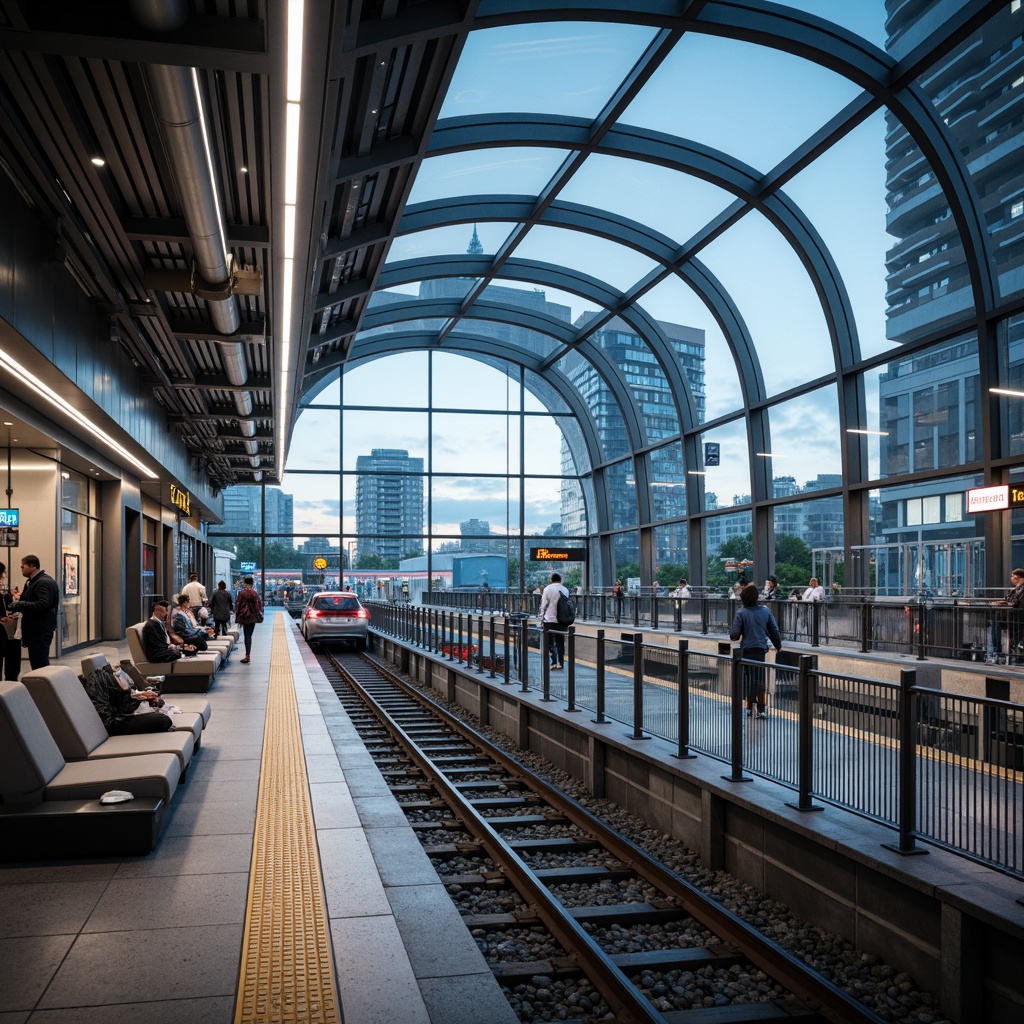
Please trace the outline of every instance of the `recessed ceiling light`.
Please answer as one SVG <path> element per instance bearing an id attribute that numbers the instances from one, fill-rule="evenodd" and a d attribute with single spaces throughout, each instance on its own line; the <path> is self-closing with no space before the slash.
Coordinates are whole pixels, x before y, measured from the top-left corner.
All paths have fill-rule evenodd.
<path id="1" fill-rule="evenodd" d="M 13 422 L 9 421 L 3 421 L 3 425 L 8 426 L 14 426 Z"/>
<path id="2" fill-rule="evenodd" d="M 239 171 L 243 174 L 247 174 L 248 170 L 247 166 L 241 166 Z"/>
<path id="3" fill-rule="evenodd" d="M 101 156 L 96 156 L 91 158 L 91 162 L 94 166 L 99 167 L 105 166 L 106 161 Z"/>

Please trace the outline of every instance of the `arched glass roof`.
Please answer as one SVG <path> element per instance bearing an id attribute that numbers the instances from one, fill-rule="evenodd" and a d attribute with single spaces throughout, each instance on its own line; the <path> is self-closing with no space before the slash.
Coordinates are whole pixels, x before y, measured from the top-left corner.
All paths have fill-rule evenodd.
<path id="1" fill-rule="evenodd" d="M 872 540 L 868 501 L 882 479 L 909 473 L 911 486 L 950 467 L 973 466 L 982 481 L 1009 471 L 979 393 L 999 380 L 998 332 L 1009 338 L 1024 295 L 1022 244 L 1010 231 L 1024 222 L 1020 117 L 1020 5 L 953 2 L 827 4 L 708 0 L 671 17 L 658 2 L 586 6 L 485 2 L 480 4 L 446 89 L 365 313 L 344 351 L 323 345 L 312 382 L 340 367 L 411 349 L 524 367 L 535 395 L 557 396 L 579 421 L 569 440 L 574 464 L 597 496 L 589 525 L 595 538 L 646 530 L 685 516 L 702 528 L 700 544 L 714 548 L 719 510 L 742 506 L 756 545 L 770 550 L 780 506 L 838 494 L 843 511 L 838 546 L 848 550 Z M 928 349 L 935 366 L 962 359 L 958 388 L 937 373 L 924 380 Z M 998 103 L 975 78 L 979 68 L 1003 83 Z M 896 387 L 902 364 L 918 377 L 915 392 Z M 340 306 L 324 317 L 323 339 L 344 314 Z M 707 444 L 719 445 L 720 463 L 707 464 Z"/>

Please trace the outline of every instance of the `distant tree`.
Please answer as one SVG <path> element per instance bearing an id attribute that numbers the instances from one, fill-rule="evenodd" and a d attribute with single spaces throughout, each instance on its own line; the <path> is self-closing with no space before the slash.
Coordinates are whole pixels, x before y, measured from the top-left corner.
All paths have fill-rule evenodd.
<path id="1" fill-rule="evenodd" d="M 631 562 L 621 564 L 616 567 L 616 574 L 615 578 L 621 579 L 625 587 L 627 579 L 641 576 L 640 566 L 638 562 Z"/>
<path id="2" fill-rule="evenodd" d="M 796 566 L 802 566 L 808 577 L 812 569 L 812 550 L 804 541 L 795 536 L 787 534 L 776 535 L 775 546 L 775 555 L 776 567 L 781 563 L 787 563 Z"/>
<path id="3" fill-rule="evenodd" d="M 563 583 L 568 587 L 574 587 L 582 585 L 582 568 L 577 567 L 566 571 L 563 575 Z"/>
<path id="4" fill-rule="evenodd" d="M 688 565 L 681 565 L 673 563 L 664 563 L 659 566 L 656 576 L 656 581 L 672 590 L 677 585 L 680 578 L 689 578 L 689 572 Z"/>
<path id="5" fill-rule="evenodd" d="M 356 568 L 370 570 L 387 568 L 382 557 L 378 553 L 368 552 L 358 554 L 356 558 Z"/>

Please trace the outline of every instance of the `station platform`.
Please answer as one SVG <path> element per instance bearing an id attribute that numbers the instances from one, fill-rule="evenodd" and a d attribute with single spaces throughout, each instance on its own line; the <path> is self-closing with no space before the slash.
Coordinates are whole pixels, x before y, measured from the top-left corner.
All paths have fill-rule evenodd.
<path id="1" fill-rule="evenodd" d="M 207 693 L 212 715 L 193 763 L 175 795 L 157 848 L 146 857 L 26 862 L 0 865 L 0 1024 L 128 1024 L 222 1024 L 250 1021 L 445 1024 L 514 1023 L 515 1017 L 415 836 L 287 613 L 271 609 L 255 631 L 251 664 L 241 665 L 238 647 Z M 113 664 L 126 655 L 126 648 L 98 643 L 60 661 L 77 671 L 87 655 L 103 653 Z M 296 854 L 280 848 L 281 838 L 296 835 L 308 845 Z M 274 773 L 284 776 L 289 793 L 275 788 Z"/>

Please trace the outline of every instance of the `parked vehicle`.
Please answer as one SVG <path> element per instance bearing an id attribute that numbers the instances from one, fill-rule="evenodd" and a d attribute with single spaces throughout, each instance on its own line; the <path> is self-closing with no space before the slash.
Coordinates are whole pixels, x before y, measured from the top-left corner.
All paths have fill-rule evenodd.
<path id="1" fill-rule="evenodd" d="M 300 627 L 304 637 L 311 646 L 330 641 L 352 641 L 359 650 L 366 649 L 370 613 L 362 604 L 355 593 L 343 591 L 317 593 L 310 598 L 300 618 Z"/>

